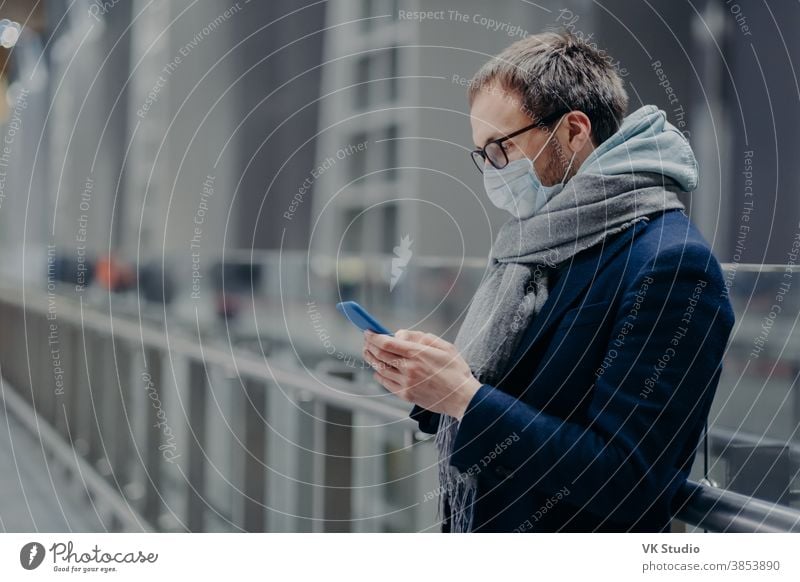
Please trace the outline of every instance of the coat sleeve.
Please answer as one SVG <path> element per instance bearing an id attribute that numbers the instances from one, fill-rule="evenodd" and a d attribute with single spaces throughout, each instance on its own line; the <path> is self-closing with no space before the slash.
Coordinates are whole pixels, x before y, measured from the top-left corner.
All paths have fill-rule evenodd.
<path id="1" fill-rule="evenodd" d="M 426 409 L 415 404 L 409 415 L 412 419 L 418 422 L 420 430 L 428 434 L 435 434 L 437 431 L 440 418 L 440 414 Z"/>
<path id="2" fill-rule="evenodd" d="M 631 524 L 652 508 L 667 487 L 679 487 L 679 458 L 695 448 L 716 387 L 722 358 L 734 321 L 719 265 L 706 247 L 694 245 L 664 252 L 642 268 L 625 288 L 603 361 L 611 363 L 585 380 L 591 397 L 585 417 L 568 422 L 535 408 L 490 385 L 484 383 L 469 403 L 459 428 L 451 462 L 464 472 L 472 466 L 491 479 L 499 474 L 523 482 L 523 491 L 533 488 L 550 495 L 566 486 L 570 491 L 570 502 L 582 509 L 606 518 Z"/>

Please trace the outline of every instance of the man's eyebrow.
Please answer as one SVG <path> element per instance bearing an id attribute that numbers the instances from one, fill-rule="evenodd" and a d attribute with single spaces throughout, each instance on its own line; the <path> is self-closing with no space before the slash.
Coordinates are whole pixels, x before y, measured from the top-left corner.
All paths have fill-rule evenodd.
<path id="1" fill-rule="evenodd" d="M 479 146 L 476 144 L 474 144 L 476 148 L 481 149 L 483 148 L 491 142 L 503 137 L 504 137 L 504 134 L 500 135 L 494 134 L 490 134 L 490 137 L 486 139 L 486 140 L 483 145 L 484 146 Z"/>

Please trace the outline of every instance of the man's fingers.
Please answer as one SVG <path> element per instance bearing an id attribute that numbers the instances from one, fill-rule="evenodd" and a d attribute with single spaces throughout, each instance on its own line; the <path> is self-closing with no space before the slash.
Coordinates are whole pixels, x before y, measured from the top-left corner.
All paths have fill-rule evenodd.
<path id="1" fill-rule="evenodd" d="M 384 367 L 388 367 L 394 369 L 399 369 L 402 365 L 404 360 L 389 352 L 382 350 L 371 344 L 366 344 L 363 351 L 364 358 L 371 363 L 376 362 Z"/>
<path id="2" fill-rule="evenodd" d="M 395 394 L 404 400 L 410 401 L 408 394 L 408 389 L 404 387 L 394 380 L 386 375 L 375 371 L 373 378 L 391 392 Z"/>
<path id="3" fill-rule="evenodd" d="M 420 343 L 426 344 L 446 351 L 451 349 L 452 344 L 435 335 L 428 333 L 426 333 L 420 341 Z"/>
<path id="4" fill-rule="evenodd" d="M 424 333 L 419 331 L 406 329 L 399 329 L 394 335 L 399 338 L 404 340 L 418 342 L 420 338 Z"/>
<path id="5" fill-rule="evenodd" d="M 400 384 L 403 382 L 404 378 L 403 374 L 395 367 L 391 366 L 380 366 L 375 370 L 375 374 L 377 374 L 382 378 L 390 380 L 396 384 Z"/>
<path id="6" fill-rule="evenodd" d="M 433 334 L 412 330 L 407 330 L 399 330 L 396 335 L 403 334 L 401 339 L 406 339 L 445 350 L 450 349 L 451 345 L 450 343 Z"/>
<path id="7" fill-rule="evenodd" d="M 385 350 L 396 354 L 408 359 L 412 359 L 422 353 L 438 361 L 443 361 L 447 352 L 452 350 L 452 345 L 432 334 L 414 330 L 402 329 L 396 332 L 394 338 L 376 335 L 368 336 L 370 341 L 376 339 L 375 344 Z"/>
<path id="8" fill-rule="evenodd" d="M 403 339 L 396 334 L 395 337 L 381 334 L 376 334 L 367 332 L 366 338 L 369 343 L 381 349 L 401 357 L 407 357 L 419 351 L 419 347 L 418 342 Z"/>

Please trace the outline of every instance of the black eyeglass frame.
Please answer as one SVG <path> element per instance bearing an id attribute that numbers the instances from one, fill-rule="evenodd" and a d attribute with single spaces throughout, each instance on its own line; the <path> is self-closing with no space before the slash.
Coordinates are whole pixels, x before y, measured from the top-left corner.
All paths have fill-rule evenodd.
<path id="1" fill-rule="evenodd" d="M 503 169 L 509 162 L 505 148 L 502 143 L 536 127 L 544 127 L 549 125 L 572 110 L 559 110 L 548 116 L 520 129 L 502 137 L 487 142 L 482 148 L 478 148 L 470 152 L 470 157 L 477 168 L 482 174 L 484 165 L 487 160 L 495 169 Z M 485 149 L 493 144 L 497 145 L 502 153 L 505 161 L 502 165 L 498 165 L 485 153 Z"/>

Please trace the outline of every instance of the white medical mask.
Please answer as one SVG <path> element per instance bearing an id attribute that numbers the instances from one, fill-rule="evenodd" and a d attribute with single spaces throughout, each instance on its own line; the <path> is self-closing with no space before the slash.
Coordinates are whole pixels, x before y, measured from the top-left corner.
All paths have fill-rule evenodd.
<path id="1" fill-rule="evenodd" d="M 553 197 L 563 189 L 565 180 L 568 175 L 577 152 L 573 154 L 564 176 L 560 182 L 551 186 L 544 186 L 536 173 L 534 163 L 546 148 L 555 133 L 555 129 L 550 135 L 544 145 L 533 159 L 523 158 L 509 162 L 504 168 L 498 169 L 490 164 L 486 165 L 483 172 L 485 190 L 490 200 L 496 207 L 507 211 L 515 217 L 523 220 L 532 217 Z"/>

